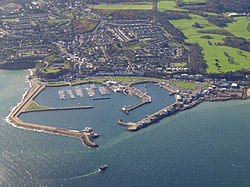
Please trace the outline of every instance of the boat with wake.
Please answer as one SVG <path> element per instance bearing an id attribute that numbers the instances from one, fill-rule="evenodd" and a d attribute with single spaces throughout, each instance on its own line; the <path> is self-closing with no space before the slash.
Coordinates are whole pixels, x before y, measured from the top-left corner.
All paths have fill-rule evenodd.
<path id="1" fill-rule="evenodd" d="M 108 166 L 105 164 L 104 164 L 100 166 L 99 169 L 101 171 L 105 170 L 105 168 L 106 170 Z"/>

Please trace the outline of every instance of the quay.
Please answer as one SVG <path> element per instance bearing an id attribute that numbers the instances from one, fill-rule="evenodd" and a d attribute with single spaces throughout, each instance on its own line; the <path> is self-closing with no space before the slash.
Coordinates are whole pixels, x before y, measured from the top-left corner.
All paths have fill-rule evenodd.
<path id="1" fill-rule="evenodd" d="M 67 129 L 49 126 L 42 125 L 38 124 L 28 123 L 24 122 L 19 118 L 22 113 L 24 113 L 28 107 L 35 98 L 41 91 L 45 89 L 46 85 L 41 83 L 34 79 L 31 79 L 30 82 L 31 83 L 31 87 L 27 92 L 22 101 L 11 113 L 8 117 L 9 123 L 10 123 L 15 127 L 24 129 L 48 133 L 65 136 L 74 137 L 81 139 L 84 144 L 90 147 L 95 148 L 99 146 L 92 140 L 92 138 L 91 133 L 80 131 Z M 82 106 L 80 107 L 73 107 L 69 108 L 69 107 L 58 109 L 47 109 L 50 110 L 63 110 L 74 109 L 91 108 L 91 106 Z"/>
<path id="2" fill-rule="evenodd" d="M 173 114 L 179 111 L 178 104 L 177 102 L 174 103 L 165 107 L 159 111 L 155 112 L 155 113 L 148 116 L 147 116 L 141 120 L 137 122 L 124 122 L 120 119 L 118 122 L 118 124 L 125 126 L 127 126 L 129 131 L 135 131 L 142 128 L 146 127 L 155 122 L 156 122 L 165 117 Z"/>
<path id="3" fill-rule="evenodd" d="M 148 95 L 147 94 L 147 93 L 134 87 L 127 87 L 126 90 L 130 93 L 134 95 L 140 99 L 140 103 L 137 104 L 132 106 L 124 106 L 121 110 L 127 114 L 129 114 L 129 112 L 141 106 L 152 102 L 152 98 Z"/>

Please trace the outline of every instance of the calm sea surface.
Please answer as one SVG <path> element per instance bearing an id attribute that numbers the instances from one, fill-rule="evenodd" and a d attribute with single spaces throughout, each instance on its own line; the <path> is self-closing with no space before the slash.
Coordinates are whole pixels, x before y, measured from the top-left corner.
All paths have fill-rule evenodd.
<path id="1" fill-rule="evenodd" d="M 94 101 L 89 98 L 60 101 L 57 90 L 64 89 L 74 89 L 69 87 L 47 88 L 35 99 L 39 104 L 52 107 L 87 105 L 95 106 L 93 109 L 85 110 L 29 113 L 20 116 L 24 121 L 80 130 L 86 126 L 92 126 L 101 135 L 96 141 L 101 147 L 97 149 L 90 149 L 83 145 L 79 139 L 34 132 L 14 128 L 6 123 L 4 119 L 15 105 L 21 100 L 23 94 L 29 86 L 26 81 L 27 71 L 0 71 L 0 114 L 1 118 L 0 133 L 0 186 L 26 186 L 30 187 L 41 186 L 150 186 L 190 186 L 194 187 L 205 186 L 250 186 L 250 100 L 242 101 L 234 101 L 219 103 L 204 103 L 192 109 L 164 119 L 158 123 L 137 132 L 128 132 L 125 127 L 117 125 L 117 120 L 121 118 L 127 121 L 136 121 L 149 114 L 173 102 L 174 98 L 169 96 L 167 92 L 152 84 L 147 84 L 146 88 L 142 85 L 137 85 L 148 92 L 153 98 L 153 102 L 131 112 L 129 116 L 119 111 L 123 106 L 138 103 L 137 98 L 127 95 L 110 93 L 111 99 Z M 103 172 L 98 172 L 99 165 L 108 163 L 108 169 Z"/>

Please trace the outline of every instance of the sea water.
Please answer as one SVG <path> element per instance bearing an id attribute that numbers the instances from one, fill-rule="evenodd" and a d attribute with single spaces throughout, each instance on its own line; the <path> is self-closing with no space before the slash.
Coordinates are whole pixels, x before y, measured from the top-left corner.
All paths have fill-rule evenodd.
<path id="1" fill-rule="evenodd" d="M 94 101 L 89 98 L 79 98 L 63 101 L 58 99 L 57 91 L 62 88 L 48 88 L 35 99 L 40 104 L 52 107 L 83 105 L 93 105 L 94 109 L 69 111 L 28 113 L 21 116 L 25 121 L 81 130 L 84 126 L 92 126 L 101 135 L 96 141 L 101 147 L 97 149 L 87 148 L 77 139 L 18 129 L 7 124 L 4 119 L 12 109 L 21 99 L 23 94 L 28 87 L 29 83 L 25 82 L 28 71 L 0 71 L 0 114 L 2 118 L 0 128 L 0 186 L 109 186 L 250 186 L 250 114 L 250 100 L 208 103 L 203 103 L 194 108 L 166 118 L 155 124 L 136 132 L 126 132 L 126 127 L 120 126 L 116 123 L 119 118 L 129 121 L 136 121 L 172 102 L 173 98 L 168 96 L 165 90 L 161 89 L 153 84 L 149 84 L 146 89 L 143 84 L 139 86 L 153 96 L 153 102 L 131 112 L 128 116 L 119 110 L 122 106 L 137 103 L 138 99 L 133 96 L 111 93 L 109 100 L 102 100 Z M 101 164 L 108 164 L 108 169 L 100 173 L 98 169 Z"/>

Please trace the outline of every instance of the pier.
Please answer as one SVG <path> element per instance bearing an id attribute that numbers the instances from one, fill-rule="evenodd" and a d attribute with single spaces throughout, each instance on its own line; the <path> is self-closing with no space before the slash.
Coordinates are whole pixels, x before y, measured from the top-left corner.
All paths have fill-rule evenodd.
<path id="1" fill-rule="evenodd" d="M 124 122 L 121 120 L 118 121 L 118 124 L 125 126 L 127 126 L 129 131 L 135 131 L 141 128 L 142 128 L 146 127 L 159 120 L 165 117 L 175 113 L 175 112 L 179 111 L 178 104 L 177 102 L 174 103 L 165 107 L 159 111 L 152 114 L 148 116 L 147 116 L 141 120 L 137 122 Z"/>
<path id="2" fill-rule="evenodd" d="M 123 111 L 127 114 L 129 114 L 129 112 L 139 107 L 148 103 L 151 103 L 152 101 L 151 97 L 145 92 L 134 87 L 127 87 L 126 90 L 130 93 L 134 95 L 140 99 L 140 103 L 137 104 L 132 106 L 125 106 L 122 108 L 122 112 Z"/>

